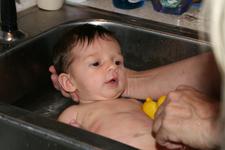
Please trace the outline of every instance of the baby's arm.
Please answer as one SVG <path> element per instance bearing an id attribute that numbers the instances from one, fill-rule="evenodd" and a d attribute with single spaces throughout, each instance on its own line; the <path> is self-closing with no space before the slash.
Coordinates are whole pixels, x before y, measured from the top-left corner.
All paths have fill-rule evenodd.
<path id="1" fill-rule="evenodd" d="M 64 110 L 60 115 L 57 120 L 60 122 L 62 122 L 66 124 L 68 124 L 75 127 L 81 127 L 79 123 L 77 121 L 77 115 L 76 106 L 74 105 L 72 106 L 71 106 Z"/>

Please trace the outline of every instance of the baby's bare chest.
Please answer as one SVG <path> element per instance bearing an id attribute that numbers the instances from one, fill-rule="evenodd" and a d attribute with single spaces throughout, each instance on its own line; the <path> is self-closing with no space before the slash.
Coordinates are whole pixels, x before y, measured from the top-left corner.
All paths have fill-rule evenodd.
<path id="1" fill-rule="evenodd" d="M 125 101 L 114 101 L 116 102 L 106 103 L 100 103 L 85 110 L 79 111 L 83 113 L 79 115 L 82 118 L 77 118 L 80 120 L 81 124 L 84 128 L 88 130 L 96 133 L 111 134 L 116 132 L 121 131 L 125 134 L 132 134 L 142 132 L 147 132 L 151 131 L 152 122 L 144 113 L 141 108 L 141 105 L 135 102 Z"/>

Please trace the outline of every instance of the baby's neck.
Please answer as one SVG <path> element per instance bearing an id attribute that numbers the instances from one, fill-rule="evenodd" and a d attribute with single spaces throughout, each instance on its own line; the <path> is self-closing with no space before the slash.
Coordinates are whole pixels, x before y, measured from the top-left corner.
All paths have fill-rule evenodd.
<path id="1" fill-rule="evenodd" d="M 85 99 L 81 99 L 79 100 L 80 104 L 89 104 L 99 102 L 103 102 L 115 100 L 120 98 L 119 96 L 118 98 L 114 98 L 100 99 L 87 99 L 89 100 Z"/>

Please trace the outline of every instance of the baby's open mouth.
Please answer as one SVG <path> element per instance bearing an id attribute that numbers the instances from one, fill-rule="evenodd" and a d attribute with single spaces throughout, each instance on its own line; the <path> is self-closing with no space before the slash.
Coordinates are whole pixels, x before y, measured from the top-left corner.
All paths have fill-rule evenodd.
<path id="1" fill-rule="evenodd" d="M 107 81 L 106 80 L 106 84 L 117 85 L 118 83 L 118 78 L 113 78 Z"/>

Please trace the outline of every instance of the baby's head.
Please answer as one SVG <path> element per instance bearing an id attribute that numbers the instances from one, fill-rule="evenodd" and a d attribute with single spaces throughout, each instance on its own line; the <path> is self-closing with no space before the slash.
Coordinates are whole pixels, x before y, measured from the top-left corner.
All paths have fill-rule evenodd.
<path id="1" fill-rule="evenodd" d="M 123 62 L 123 57 L 121 53 L 119 42 L 111 32 L 102 27 L 93 25 L 86 24 L 77 26 L 65 34 L 56 46 L 53 57 L 54 65 L 59 76 L 58 80 L 63 89 L 68 92 L 77 94 L 81 103 L 89 102 L 95 100 L 105 100 L 117 98 L 124 92 L 127 82 L 126 74 Z"/>

